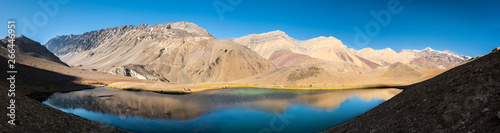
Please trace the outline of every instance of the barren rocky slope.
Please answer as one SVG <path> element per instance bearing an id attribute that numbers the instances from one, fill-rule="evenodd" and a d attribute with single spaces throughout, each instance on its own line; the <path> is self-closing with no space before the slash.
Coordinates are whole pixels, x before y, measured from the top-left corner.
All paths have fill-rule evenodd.
<path id="1" fill-rule="evenodd" d="M 327 132 L 500 132 L 500 100 L 500 60 L 500 47 L 484 56 L 473 59 L 431 79 L 411 86 L 407 88 L 401 93 L 364 114 L 351 121 L 328 130 Z"/>
<path id="2" fill-rule="evenodd" d="M 214 38 L 205 30 L 197 25 L 187 22 L 176 22 L 170 23 L 152 25 L 124 26 L 99 30 L 85 33 L 81 35 L 69 35 L 56 37 L 47 42 L 46 46 L 63 60 L 71 66 L 75 66 L 85 69 L 93 69 L 112 74 L 130 76 L 141 79 L 179 83 L 222 82 L 235 80 L 255 75 L 266 71 L 275 69 L 274 65 L 251 50 L 230 40 L 222 40 Z"/>
<path id="3" fill-rule="evenodd" d="M 362 57 L 370 60 L 379 64 L 383 66 L 394 63 L 399 62 L 407 64 L 416 57 L 415 56 L 414 54 L 410 52 L 400 52 L 398 53 L 393 50 L 389 48 L 379 50 L 375 50 L 371 48 L 365 48 L 358 51 L 355 51 L 355 54 Z"/>

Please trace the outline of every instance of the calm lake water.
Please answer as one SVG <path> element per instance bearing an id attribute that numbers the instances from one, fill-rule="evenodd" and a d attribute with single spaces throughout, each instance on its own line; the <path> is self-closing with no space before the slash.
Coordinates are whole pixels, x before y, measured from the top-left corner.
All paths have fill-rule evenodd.
<path id="1" fill-rule="evenodd" d="M 56 93 L 43 103 L 60 110 L 77 115 L 90 120 L 99 122 L 134 132 L 226 132 L 230 133 L 241 132 L 263 133 L 272 132 L 320 132 L 348 121 L 389 99 L 402 91 L 397 89 L 369 89 L 347 90 L 281 90 L 250 88 L 223 89 L 206 91 L 185 95 L 173 95 L 139 91 L 130 91 L 107 88 L 96 88 L 88 90 L 77 91 L 68 93 Z"/>

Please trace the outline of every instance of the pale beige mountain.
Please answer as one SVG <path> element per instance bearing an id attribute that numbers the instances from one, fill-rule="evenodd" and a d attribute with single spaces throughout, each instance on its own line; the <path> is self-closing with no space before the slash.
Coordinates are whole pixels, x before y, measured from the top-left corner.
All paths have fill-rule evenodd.
<path id="1" fill-rule="evenodd" d="M 470 57 L 457 54 L 448 50 L 441 51 L 428 48 L 421 50 L 412 50 L 404 49 L 399 52 L 396 52 L 389 48 L 379 50 L 375 50 L 371 48 L 365 48 L 358 51 L 354 50 L 356 55 L 357 55 L 384 66 L 398 62 L 411 65 L 417 67 L 429 69 L 446 69 L 451 68 L 460 63 L 470 59 Z"/>
<path id="2" fill-rule="evenodd" d="M 355 52 L 355 54 L 379 64 L 380 65 L 384 66 L 398 62 L 408 64 L 416 57 L 415 55 L 411 53 L 406 51 L 400 52 L 398 53 L 393 50 L 389 48 L 379 50 L 375 50 L 371 48 L 365 48 Z"/>
<path id="3" fill-rule="evenodd" d="M 263 57 L 267 59 L 269 59 L 274 52 L 282 50 L 287 50 L 292 51 L 292 52 L 301 54 L 305 52 L 306 50 L 305 48 L 301 46 L 301 41 L 294 39 L 290 37 L 285 33 L 282 31 L 278 30 L 270 32 L 266 33 L 258 34 L 253 34 L 238 38 L 233 38 L 232 40 L 245 46 L 251 49 L 256 52 Z"/>
<path id="4" fill-rule="evenodd" d="M 223 82 L 240 79 L 258 74 L 266 71 L 275 69 L 274 65 L 251 50 L 230 40 L 222 40 L 214 38 L 205 30 L 197 25 L 187 22 L 176 22 L 153 25 L 123 26 L 95 31 L 85 33 L 81 35 L 75 35 L 59 36 L 50 40 L 46 45 L 51 50 L 63 60 L 71 66 L 75 66 L 84 69 L 96 69 L 100 71 L 119 75 L 132 76 L 136 78 L 160 81 L 167 81 L 177 83 Z"/>
<path id="5" fill-rule="evenodd" d="M 319 37 L 308 40 L 302 42 L 303 46 L 303 47 L 307 48 L 307 54 L 311 56 L 312 57 L 326 60 L 331 61 L 336 63 L 340 63 L 353 64 L 355 68 L 356 72 L 362 72 L 367 71 L 372 69 L 367 63 L 361 60 L 354 54 L 344 45 L 343 45 L 341 41 L 333 37 Z M 351 66 L 346 65 L 346 69 Z"/>

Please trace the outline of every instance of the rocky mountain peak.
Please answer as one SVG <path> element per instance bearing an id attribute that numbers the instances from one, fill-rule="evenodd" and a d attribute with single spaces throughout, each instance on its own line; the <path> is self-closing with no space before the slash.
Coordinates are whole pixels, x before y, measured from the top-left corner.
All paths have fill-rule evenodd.
<path id="1" fill-rule="evenodd" d="M 16 37 L 14 42 L 16 51 L 16 54 L 19 54 L 31 56 L 31 57 L 44 59 L 58 63 L 65 65 L 67 65 L 63 62 L 46 48 L 46 47 L 42 45 L 38 42 L 31 39 L 23 35 L 19 35 L 21 36 Z M 2 47 L 7 48 L 7 46 L 9 38 L 7 37 L 5 38 L 0 40 Z M 21 58 L 19 59 L 23 60 L 25 59 Z"/>
<path id="2" fill-rule="evenodd" d="M 388 47 L 379 51 L 377 52 L 390 53 L 396 53 L 394 50 Z"/>
<path id="3" fill-rule="evenodd" d="M 79 52 L 89 50 L 97 47 L 102 44 L 110 42 L 129 41 L 135 41 L 140 42 L 148 40 L 159 40 L 171 38 L 199 37 L 204 38 L 213 38 L 213 36 L 204 29 L 197 25 L 193 23 L 183 21 L 181 22 L 175 22 L 160 24 L 156 24 L 152 25 L 142 24 L 138 26 L 128 25 L 123 25 L 116 27 L 98 30 L 93 31 L 84 33 L 79 35 L 69 35 L 57 36 L 47 42 L 45 46 L 51 51 L 55 54 L 59 56 L 64 55 L 68 53 L 75 52 Z M 67 48 L 66 45 L 71 45 Z M 77 43 L 75 44 L 69 44 L 72 43 Z"/>
<path id="4" fill-rule="evenodd" d="M 280 38 L 291 39 L 291 37 L 287 34 L 284 32 L 280 30 L 275 30 L 277 31 L 272 31 L 267 33 L 257 34 L 259 35 L 271 38 Z"/>
<path id="5" fill-rule="evenodd" d="M 174 22 L 162 24 L 164 25 L 166 29 L 178 29 L 187 31 L 191 33 L 195 33 L 201 36 L 212 36 L 208 31 L 204 29 L 200 26 L 196 24 L 190 22 L 184 21 L 180 21 L 182 22 Z"/>
<path id="6" fill-rule="evenodd" d="M 275 34 L 279 34 L 286 35 L 286 33 L 280 30 L 277 30 L 273 31 L 267 33 Z"/>
<path id="7" fill-rule="evenodd" d="M 15 41 L 23 41 L 23 43 L 21 43 L 22 45 L 26 44 L 30 45 L 41 44 L 23 35 L 21 35 L 17 37 L 16 36 Z M 6 38 L 8 38 L 7 36 Z"/>
<path id="8" fill-rule="evenodd" d="M 39 43 L 23 35 L 21 35 L 15 38 L 14 37 L 16 46 L 23 50 L 28 51 L 39 52 L 40 50 L 43 51 L 43 46 Z M 4 44 L 8 44 L 7 39 L 8 41 L 9 37 L 7 37 L 1 40 Z M 44 52 L 46 52 L 45 50 Z"/>
<path id="9" fill-rule="evenodd" d="M 331 36 L 327 37 L 321 36 L 319 37 L 313 38 L 302 42 L 304 42 L 306 46 L 307 47 L 311 47 L 311 45 L 322 46 L 339 46 L 347 48 L 340 40 L 334 37 Z"/>
<path id="10" fill-rule="evenodd" d="M 459 59 L 460 60 L 465 61 L 470 59 L 473 57 L 458 54 L 453 52 L 449 50 L 445 50 L 441 51 L 439 50 L 435 50 L 429 47 L 424 48 L 426 49 L 420 50 L 414 50 L 416 49 L 411 50 L 407 49 L 403 49 L 401 52 L 405 51 L 413 53 L 417 56 L 420 57 L 430 55 L 436 55 L 447 56 Z"/>
<path id="11" fill-rule="evenodd" d="M 423 51 L 435 51 L 435 50 L 429 47 L 424 48 L 426 49 L 420 50 Z"/>
<path id="12" fill-rule="evenodd" d="M 458 54 L 448 50 L 439 51 L 441 50 L 435 50 L 429 47 L 424 48 L 426 49 L 418 50 L 403 49 L 398 53 L 409 53 L 415 55 L 416 58 L 410 63 L 421 67 L 428 68 L 439 68 L 441 69 L 450 68 L 462 62 L 469 60 L 471 57 Z M 431 67 L 428 66 L 433 66 Z"/>
<path id="13" fill-rule="evenodd" d="M 239 43 L 249 47 L 249 45 L 253 45 L 261 43 L 272 43 L 270 42 L 281 44 L 290 44 L 298 42 L 298 41 L 294 39 L 289 36 L 284 32 L 279 30 L 275 30 L 277 31 L 273 31 L 259 34 L 252 34 L 238 38 L 233 38 L 232 40 Z"/>

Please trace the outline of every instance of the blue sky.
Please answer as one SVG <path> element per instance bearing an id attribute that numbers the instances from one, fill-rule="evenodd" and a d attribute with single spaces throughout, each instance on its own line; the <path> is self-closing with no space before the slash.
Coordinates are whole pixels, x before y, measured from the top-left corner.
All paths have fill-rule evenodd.
<path id="1" fill-rule="evenodd" d="M 379 49 L 389 47 L 397 51 L 401 49 L 421 49 L 428 47 L 439 50 L 448 49 L 463 55 L 474 56 L 484 55 L 500 45 L 500 5 L 500 1 L 490 0 L 352 0 L 257 0 L 181 0 L 174 1 L 166 0 L 151 1 L 111 0 L 107 1 L 97 0 L 8 0 L 3 2 L 0 12 L 1 23 L 13 19 L 17 21 L 17 32 L 25 35 L 43 44 L 57 35 L 80 34 L 89 31 L 125 25 L 154 24 L 179 21 L 187 21 L 195 23 L 206 29 L 217 38 L 229 38 L 245 36 L 249 34 L 262 33 L 277 30 L 282 30 L 292 37 L 300 40 L 304 40 L 320 36 L 333 36 L 339 39 L 350 48 L 358 49 L 368 47 Z M 398 8 L 400 12 L 396 14 L 389 12 L 391 17 L 386 26 L 382 26 L 370 12 L 380 13 L 389 10 L 388 3 L 399 2 Z M 356 26 L 365 34 L 367 24 L 372 36 L 368 36 L 369 44 L 364 41 L 356 41 L 360 34 L 354 30 Z M 46 12 L 38 2 L 47 3 L 56 2 L 58 11 L 54 13 Z M 6 36 L 7 26 L 0 26 L 1 35 Z M 214 1 L 219 8 L 229 9 L 222 13 L 218 13 Z M 37 29 L 36 33 L 24 29 Z M 380 17 L 385 21 L 387 17 Z M 355 42 L 362 42 L 367 44 L 360 44 Z M 48 7 L 55 10 L 54 6 Z M 35 15 L 37 20 L 32 19 Z M 376 28 L 377 23 L 380 28 Z"/>

